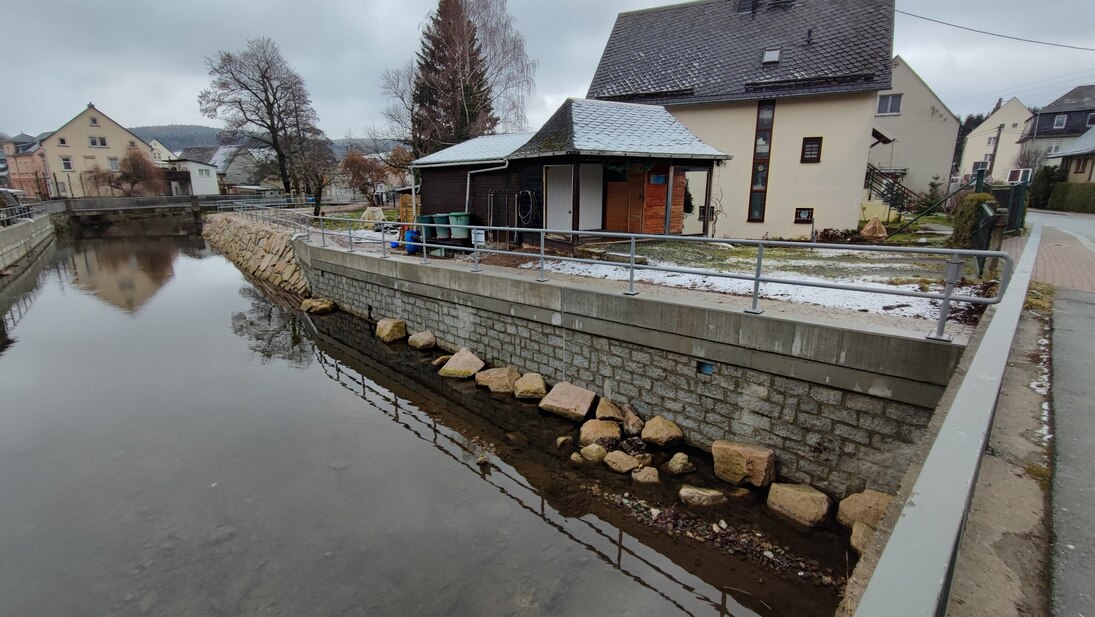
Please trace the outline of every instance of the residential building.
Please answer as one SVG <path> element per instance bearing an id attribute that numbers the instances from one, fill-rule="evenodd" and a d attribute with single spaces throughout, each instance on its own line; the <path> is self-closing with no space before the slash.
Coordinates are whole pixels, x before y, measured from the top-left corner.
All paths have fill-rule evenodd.
<path id="1" fill-rule="evenodd" d="M 1068 182 L 1091 183 L 1095 174 L 1095 128 L 1089 129 L 1066 150 L 1061 151 L 1061 166 L 1068 170 Z"/>
<path id="2" fill-rule="evenodd" d="M 148 142 L 151 149 L 151 156 L 154 164 L 162 168 L 167 168 L 171 166 L 168 163 L 176 158 L 175 154 L 157 139 L 154 138 Z"/>
<path id="3" fill-rule="evenodd" d="M 64 125 L 41 140 L 41 146 L 45 152 L 45 165 L 48 176 L 47 181 L 51 197 L 78 197 L 113 195 L 114 189 L 95 185 L 91 180 L 92 173 L 98 171 L 118 171 L 121 159 L 128 153 L 135 150 L 151 160 L 151 149 L 149 145 L 96 108 L 91 102 L 88 107 Z"/>
<path id="4" fill-rule="evenodd" d="M 894 0 L 707 0 L 619 14 L 589 89 L 590 98 L 663 105 L 703 141 L 736 158 L 716 170 L 711 195 L 717 218 L 709 231 L 719 237 L 810 237 L 814 228 L 857 228 L 870 145 L 879 140 L 875 113 L 883 103 L 878 94 L 891 88 Z"/>
<path id="5" fill-rule="evenodd" d="M 569 98 L 535 134 L 506 134 L 479 137 L 416 160 L 413 165 L 421 174 L 422 211 L 427 214 L 469 212 L 477 224 L 535 229 L 625 232 L 656 234 L 707 234 L 710 221 L 709 192 L 711 170 L 730 157 L 702 141 L 661 106 Z M 557 245 L 572 247 L 582 241 L 597 237 L 550 233 L 547 239 Z M 538 233 L 521 234 L 521 242 L 540 242 Z"/>
<path id="6" fill-rule="evenodd" d="M 216 166 L 203 162 L 184 159 L 174 159 L 169 161 L 163 161 L 162 164 L 166 166 L 165 175 L 169 194 L 174 196 L 199 195 L 219 195 L 220 191 Z"/>
<path id="7" fill-rule="evenodd" d="M 874 126 L 890 137 L 889 143 L 876 145 L 869 150 L 869 162 L 884 172 L 893 175 L 910 190 L 927 193 L 934 177 L 945 187 L 949 182 L 960 121 L 904 59 L 897 55 L 892 62 L 892 88 L 880 92 Z"/>
<path id="8" fill-rule="evenodd" d="M 958 171 L 963 178 L 967 178 L 980 169 L 986 169 L 986 177 L 995 180 L 1005 181 L 1009 178 L 1011 170 L 1022 167 L 1017 162 L 1022 149 L 1019 139 L 1023 134 L 1026 123 L 1032 116 L 1030 110 L 1017 99 L 1013 97 L 997 109 L 966 136 Z"/>
<path id="9" fill-rule="evenodd" d="M 228 194 L 233 192 L 233 187 L 241 185 L 251 185 L 261 180 L 258 161 L 248 148 L 242 145 L 223 145 L 215 147 L 193 147 L 184 149 L 180 154 L 179 158 L 210 164 L 216 168 L 222 194 Z"/>
<path id="10" fill-rule="evenodd" d="M 1 144 L 7 163 L 7 181 L 10 188 L 22 191 L 26 197 L 42 200 L 49 197 L 45 153 L 38 139 L 24 133 L 20 133 Z"/>
<path id="11" fill-rule="evenodd" d="M 1061 152 L 1070 149 L 1076 140 L 1090 128 L 1095 126 L 1095 85 L 1086 85 L 1075 88 L 1046 106 L 1028 120 L 1019 142 L 1045 152 L 1045 165 L 1059 165 L 1061 161 Z"/>

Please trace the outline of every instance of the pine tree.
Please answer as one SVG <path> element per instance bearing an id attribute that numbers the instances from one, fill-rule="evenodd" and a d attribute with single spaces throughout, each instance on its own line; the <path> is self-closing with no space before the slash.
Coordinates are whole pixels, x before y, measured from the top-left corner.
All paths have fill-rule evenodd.
<path id="1" fill-rule="evenodd" d="M 413 94 L 414 108 L 411 120 L 411 138 L 416 157 L 424 156 L 444 148 L 493 131 L 500 121 L 492 109 L 490 86 L 487 79 L 476 28 L 467 15 L 463 0 L 440 0 L 423 34 L 421 49 L 417 55 L 417 68 Z"/>

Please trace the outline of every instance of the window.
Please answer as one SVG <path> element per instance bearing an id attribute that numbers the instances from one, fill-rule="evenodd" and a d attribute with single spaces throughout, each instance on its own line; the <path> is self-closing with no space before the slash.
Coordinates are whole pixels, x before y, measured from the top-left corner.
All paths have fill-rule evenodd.
<path id="1" fill-rule="evenodd" d="M 1062 143 L 1058 141 L 1054 141 L 1049 144 L 1046 151 L 1046 155 L 1052 155 L 1057 154 L 1060 150 L 1061 144 Z"/>
<path id="2" fill-rule="evenodd" d="M 800 163 L 821 163 L 822 137 L 807 137 L 803 139 Z"/>
<path id="3" fill-rule="evenodd" d="M 67 156 L 63 156 L 60 158 L 61 162 L 61 166 L 64 171 L 73 171 L 74 169 L 72 158 Z"/>
<path id="4" fill-rule="evenodd" d="M 131 139 L 128 143 L 129 147 L 131 148 L 135 148 L 136 146 L 136 141 L 132 140 Z"/>
<path id="5" fill-rule="evenodd" d="M 988 146 L 992 146 L 996 144 L 996 136 L 989 136 L 987 140 L 987 144 Z"/>
<path id="6" fill-rule="evenodd" d="M 107 147 L 106 137 L 97 137 L 93 136 L 89 138 L 89 145 L 92 147 Z"/>
<path id="7" fill-rule="evenodd" d="M 900 114 L 901 108 L 902 94 L 891 94 L 889 95 L 880 95 L 879 98 L 877 112 L 878 115 L 893 115 Z"/>
<path id="8" fill-rule="evenodd" d="M 1095 113 L 1089 113 L 1086 120 L 1086 126 L 1089 127 L 1095 126 Z"/>
<path id="9" fill-rule="evenodd" d="M 1067 120 L 1067 114 L 1059 114 L 1054 117 L 1053 128 L 1056 129 L 1061 129 L 1065 128 Z"/>
<path id="10" fill-rule="evenodd" d="M 198 175 L 201 177 L 210 177 L 210 169 L 200 168 L 198 170 Z"/>
<path id="11" fill-rule="evenodd" d="M 152 156 L 155 161 L 159 161 L 161 160 L 161 156 L 159 152 L 154 150 L 152 154 Z"/>
<path id="12" fill-rule="evenodd" d="M 973 166 L 973 172 L 975 173 L 981 170 L 987 170 L 989 166 L 989 162 L 985 161 L 974 161 Z"/>
<path id="13" fill-rule="evenodd" d="M 812 208 L 795 208 L 795 216 L 794 223 L 799 224 L 809 224 L 813 223 L 814 209 Z"/>
<path id="14" fill-rule="evenodd" d="M 1081 174 L 1086 172 L 1087 162 L 1087 158 L 1080 158 L 1075 160 L 1074 169 L 1074 174 Z"/>
<path id="15" fill-rule="evenodd" d="M 120 171 L 119 160 L 117 157 L 108 157 L 108 166 L 110 171 L 116 172 Z"/>
<path id="16" fill-rule="evenodd" d="M 764 221 L 771 149 L 772 134 L 774 123 L 775 101 L 760 101 L 758 105 L 755 142 L 748 207 L 747 222 L 760 222 Z"/>
<path id="17" fill-rule="evenodd" d="M 66 147 L 68 146 L 67 141 L 67 139 L 59 136 L 58 141 L 58 145 L 61 146 Z"/>
<path id="18" fill-rule="evenodd" d="M 993 162 L 993 155 L 992 153 L 988 153 L 984 155 L 983 161 L 989 163 Z"/>
<path id="19" fill-rule="evenodd" d="M 94 127 L 100 126 L 99 125 L 99 121 L 97 117 L 90 117 L 90 125 Z"/>
<path id="20" fill-rule="evenodd" d="M 762 63 L 765 64 L 774 64 L 780 62 L 781 52 L 781 48 L 769 48 L 764 51 Z"/>
<path id="21" fill-rule="evenodd" d="M 1017 122 L 1013 122 L 1011 125 L 1011 129 L 1012 127 L 1013 129 L 1018 127 L 1018 123 Z"/>

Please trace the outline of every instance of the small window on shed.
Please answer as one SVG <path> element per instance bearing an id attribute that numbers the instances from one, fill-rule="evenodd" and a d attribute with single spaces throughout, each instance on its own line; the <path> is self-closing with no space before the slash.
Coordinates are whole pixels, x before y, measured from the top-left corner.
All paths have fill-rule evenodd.
<path id="1" fill-rule="evenodd" d="M 763 60 L 761 61 L 765 64 L 774 64 L 780 62 L 781 52 L 781 48 L 769 48 L 764 51 Z"/>

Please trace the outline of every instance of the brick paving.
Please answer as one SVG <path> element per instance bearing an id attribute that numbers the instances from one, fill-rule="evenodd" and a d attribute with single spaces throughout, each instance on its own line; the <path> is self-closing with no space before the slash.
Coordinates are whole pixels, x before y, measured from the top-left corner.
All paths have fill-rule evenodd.
<path id="1" fill-rule="evenodd" d="M 1060 287 L 1095 292 L 1095 253 L 1084 246 L 1080 239 L 1068 232 L 1048 226 L 1043 226 L 1041 243 L 1038 258 L 1035 264 L 1034 279 Z M 1017 259 L 1028 239 L 1015 237 L 1004 240 L 1003 249 Z"/>

